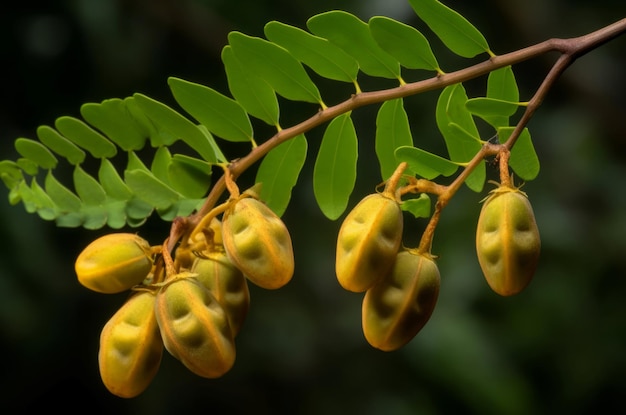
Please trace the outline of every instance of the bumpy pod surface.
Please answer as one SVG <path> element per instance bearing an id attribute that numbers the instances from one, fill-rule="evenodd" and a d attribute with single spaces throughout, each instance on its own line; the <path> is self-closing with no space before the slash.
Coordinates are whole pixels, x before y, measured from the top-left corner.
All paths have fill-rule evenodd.
<path id="1" fill-rule="evenodd" d="M 240 270 L 234 266 L 225 253 L 221 252 L 214 252 L 207 258 L 196 258 L 190 272 L 198 274 L 196 278 L 212 293 L 215 298 L 223 307 L 228 317 L 233 336 L 238 334 L 249 310 L 250 298 L 249 290 L 246 278 Z"/>
<path id="2" fill-rule="evenodd" d="M 155 313 L 165 347 L 171 355 L 178 359 L 190 370 L 197 375 L 208 378 L 216 378 L 225 374 L 234 364 L 236 353 L 234 341 L 228 319 L 224 310 L 212 294 L 194 277 L 179 276 L 162 287 L 156 295 Z"/>
<path id="3" fill-rule="evenodd" d="M 338 235 L 336 253 L 336 273 L 339 283 L 344 289 L 355 292 L 362 292 L 371 287 L 389 272 L 393 264 L 401 244 L 403 225 L 403 219 L 400 205 L 394 200 L 381 194 L 372 194 L 361 200 L 344 219 Z"/>
<path id="4" fill-rule="evenodd" d="M 130 398 L 137 396 L 147 388 L 159 369 L 163 351 L 163 345 L 154 313 L 155 295 L 150 292 L 141 291 L 130 297 L 105 325 L 101 333 L 98 360 L 101 379 L 108 390 L 119 397 Z"/>
<path id="5" fill-rule="evenodd" d="M 79 255 L 75 263 L 75 271 L 79 282 L 84 286 L 94 291 L 104 293 L 117 293 L 127 290 L 140 283 L 148 276 L 152 266 L 151 248 L 147 241 L 135 234 L 129 233 L 114 233 L 100 237 L 89 244 Z"/>
<path id="6" fill-rule="evenodd" d="M 255 284 L 266 289 L 276 289 L 282 287 L 291 280 L 294 270 L 294 258 L 292 244 L 288 230 L 283 222 L 272 210 L 259 200 L 251 197 L 243 197 L 224 212 L 222 226 L 222 235 L 224 247 L 228 256 L 236 267 L 240 269 L 247 278 Z"/>
<path id="7" fill-rule="evenodd" d="M 485 278 L 492 290 L 503 296 L 510 296 L 519 293 L 530 283 L 538 263 L 540 252 L 540 237 L 533 210 L 527 196 L 516 188 L 502 186 L 494 191 L 485 201 L 480 213 L 477 227 L 476 240 L 476 246 L 478 259 Z"/>
<path id="8" fill-rule="evenodd" d="M 440 283 L 440 274 L 436 264 L 430 256 L 413 254 L 409 251 L 403 251 L 398 254 L 391 273 L 367 291 L 362 304 L 362 327 L 366 340 L 374 347 L 384 351 L 390 351 L 398 349 L 410 341 L 422 328 L 427 322 L 432 314 L 438 298 Z"/>

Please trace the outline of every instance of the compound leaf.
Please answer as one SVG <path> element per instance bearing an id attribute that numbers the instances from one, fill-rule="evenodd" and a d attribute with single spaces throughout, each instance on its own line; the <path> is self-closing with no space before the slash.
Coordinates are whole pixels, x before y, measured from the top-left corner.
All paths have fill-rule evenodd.
<path id="1" fill-rule="evenodd" d="M 85 160 L 86 154 L 83 150 L 66 138 L 53 128 L 45 125 L 43 125 L 37 128 L 37 135 L 39 139 L 44 145 L 57 154 L 67 159 L 69 163 L 75 165 L 81 163 Z"/>
<path id="2" fill-rule="evenodd" d="M 112 141 L 125 151 L 141 149 L 145 144 L 148 135 L 142 134 L 140 129 L 137 128 L 136 123 L 126 108 L 124 101 L 120 99 L 109 99 L 98 103 L 89 103 L 82 105 L 80 111 L 83 118 L 90 124 L 102 132 Z"/>
<path id="3" fill-rule="evenodd" d="M 335 220 L 345 211 L 356 180 L 356 165 L 358 154 L 358 145 L 356 133 L 350 114 L 346 113 L 332 120 L 325 130 L 314 167 L 313 180 L 314 193 L 319 206 L 323 213 L 331 220 Z"/>
<path id="4" fill-rule="evenodd" d="M 117 147 L 105 137 L 90 127 L 82 121 L 76 118 L 68 116 L 63 116 L 56 119 L 55 126 L 60 133 L 68 139 L 80 147 L 86 150 L 95 158 L 113 158 L 117 153 Z"/>
<path id="5" fill-rule="evenodd" d="M 14 143 L 15 148 L 20 155 L 34 162 L 40 167 L 44 169 L 52 169 L 56 167 L 58 160 L 46 146 L 37 141 L 25 138 L 18 138 Z"/>
<path id="6" fill-rule="evenodd" d="M 103 188 L 97 180 L 88 174 L 78 165 L 74 169 L 73 176 L 74 186 L 78 196 L 84 204 L 94 206 L 100 205 L 104 203 L 106 199 L 106 193 Z"/>

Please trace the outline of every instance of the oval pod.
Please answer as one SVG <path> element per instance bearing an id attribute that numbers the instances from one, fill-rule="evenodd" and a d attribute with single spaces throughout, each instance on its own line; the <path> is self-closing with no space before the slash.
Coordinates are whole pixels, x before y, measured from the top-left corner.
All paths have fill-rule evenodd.
<path id="1" fill-rule="evenodd" d="M 355 292 L 364 292 L 388 273 L 392 266 L 401 245 L 403 224 L 403 218 L 401 208 L 395 200 L 382 194 L 372 194 L 361 200 L 350 212 L 344 220 L 338 234 L 336 254 L 336 273 L 339 283 L 344 289 Z"/>
<path id="2" fill-rule="evenodd" d="M 101 333 L 98 360 L 101 379 L 108 390 L 115 395 L 124 398 L 131 398 L 137 396 L 147 388 L 159 369 L 163 350 L 163 345 L 154 313 L 155 295 L 147 291 L 141 291 L 132 295 L 105 325 Z"/>
<path id="3" fill-rule="evenodd" d="M 146 240 L 133 233 L 114 233 L 100 237 L 89 244 L 79 255 L 75 263 L 75 271 L 79 282 L 84 286 L 94 291 L 102 293 L 117 293 L 127 290 L 140 283 L 147 277 L 151 270 L 153 264 L 150 245 Z"/>
<path id="4" fill-rule="evenodd" d="M 217 378 L 229 371 L 234 364 L 236 352 L 232 334 L 225 311 L 208 289 L 195 279 L 191 273 L 184 273 L 164 285 L 156 295 L 155 312 L 160 331 L 165 347 L 171 355 L 178 359 L 190 370 L 197 375 L 207 378 Z"/>
<path id="5" fill-rule="evenodd" d="M 384 351 L 390 351 L 398 349 L 406 344 L 419 332 L 429 319 L 437 302 L 440 285 L 440 276 L 438 268 L 431 256 L 415 254 L 410 251 L 403 251 L 398 253 L 392 271 L 383 279 L 367 291 L 364 297 L 362 307 L 362 326 L 365 337 L 370 345 Z"/>
<path id="6" fill-rule="evenodd" d="M 239 268 L 247 278 L 255 284 L 266 289 L 276 289 L 282 287 L 291 280 L 294 270 L 294 258 L 291 238 L 285 225 L 279 217 L 266 205 L 253 197 L 244 197 L 235 202 L 224 212 L 222 224 L 222 235 L 224 248 L 228 256 L 235 266 Z"/>
<path id="7" fill-rule="evenodd" d="M 240 270 L 232 264 L 225 253 L 221 252 L 215 252 L 210 254 L 207 258 L 197 258 L 194 262 L 190 272 L 198 274 L 196 278 L 212 293 L 215 298 L 222 306 L 227 315 L 233 336 L 238 334 L 248 312 L 250 300 L 250 296 L 246 278 Z"/>
<path id="8" fill-rule="evenodd" d="M 486 199 L 480 213 L 477 227 L 476 240 L 476 247 L 478 259 L 485 278 L 492 290 L 502 296 L 510 296 L 519 293 L 530 283 L 538 263 L 540 252 L 540 236 L 532 207 L 525 193 L 520 191 L 516 188 L 502 186 L 493 191 L 491 195 Z"/>

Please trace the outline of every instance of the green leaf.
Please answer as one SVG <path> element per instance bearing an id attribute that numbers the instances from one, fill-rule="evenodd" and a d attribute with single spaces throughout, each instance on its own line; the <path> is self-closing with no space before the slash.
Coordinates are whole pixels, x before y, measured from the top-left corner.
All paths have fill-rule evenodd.
<path id="1" fill-rule="evenodd" d="M 323 213 L 331 220 L 336 220 L 345 210 L 356 181 L 356 166 L 358 154 L 358 145 L 356 133 L 349 112 L 336 118 L 331 121 L 325 131 L 315 163 L 313 177 L 314 194 Z"/>
<path id="2" fill-rule="evenodd" d="M 108 220 L 108 212 L 104 206 L 100 205 L 84 205 L 80 212 L 83 219 L 82 222 L 82 226 L 83 228 L 92 230 L 99 229 L 106 225 Z"/>
<path id="3" fill-rule="evenodd" d="M 540 163 L 532 142 L 529 130 L 527 128 L 522 131 L 511 151 L 509 164 L 517 176 L 524 180 L 530 181 L 536 178 L 540 170 Z M 503 143 L 507 141 L 515 127 L 498 128 L 498 134 L 499 140 Z"/>
<path id="4" fill-rule="evenodd" d="M 124 98 L 123 102 L 131 118 L 134 120 L 136 128 L 139 130 L 141 135 L 150 139 L 150 143 L 154 147 L 171 144 L 175 139 L 168 135 L 165 137 L 161 137 L 155 125 L 142 109 L 135 98 L 133 96 Z M 168 143 L 162 141 L 164 138 L 170 140 Z"/>
<path id="5" fill-rule="evenodd" d="M 359 66 L 356 60 L 345 52 L 339 47 L 333 44 L 326 39 L 313 35 L 299 28 L 275 21 L 267 23 L 264 29 L 265 36 L 271 41 L 281 46 L 290 52 L 294 57 L 308 66 L 322 77 L 345 82 L 356 83 Z"/>
<path id="6" fill-rule="evenodd" d="M 416 174 L 426 179 L 431 180 L 441 175 L 448 177 L 453 174 L 458 170 L 459 165 L 447 159 L 421 149 L 409 146 L 396 148 L 395 154 L 399 162 L 403 161 L 408 163 L 410 170 Z"/>
<path id="7" fill-rule="evenodd" d="M 31 189 L 32 191 L 29 196 L 30 196 L 32 201 L 36 206 L 36 212 L 42 219 L 47 220 L 52 220 L 56 219 L 58 215 L 58 211 L 56 206 L 49 196 L 47 194 L 43 188 L 38 184 L 36 180 L 33 180 L 31 184 Z"/>
<path id="8" fill-rule="evenodd" d="M 96 206 L 103 204 L 106 199 L 106 194 L 103 188 L 97 180 L 88 174 L 78 165 L 74 169 L 73 176 L 74 186 L 78 196 L 85 205 Z"/>
<path id="9" fill-rule="evenodd" d="M 154 209 L 154 207 L 149 203 L 136 197 L 134 197 L 126 202 L 126 207 L 127 223 L 131 226 L 135 227 L 140 225 L 144 223 L 146 219 L 150 216 Z"/>
<path id="10" fill-rule="evenodd" d="M 488 77 L 487 90 L 486 97 L 499 100 L 511 102 L 519 102 L 519 92 L 513 71 L 510 65 L 491 72 Z M 509 125 L 509 120 L 510 116 L 494 115 L 496 116 L 483 116 L 482 118 L 495 128 L 504 127 Z"/>
<path id="11" fill-rule="evenodd" d="M 23 172 L 15 162 L 7 160 L 2 160 L 4 161 L 0 161 L 0 178 L 6 186 L 7 188 L 12 189 L 19 185 L 19 183 L 23 182 L 24 180 Z"/>
<path id="12" fill-rule="evenodd" d="M 400 206 L 402 210 L 410 213 L 416 218 L 427 218 L 431 216 L 431 199 L 427 193 L 421 193 L 417 198 L 407 199 L 403 201 Z"/>
<path id="13" fill-rule="evenodd" d="M 85 159 L 86 153 L 81 149 L 54 129 L 44 125 L 37 128 L 37 135 L 40 141 L 51 150 L 62 157 L 66 158 L 70 164 L 74 165 L 82 163 Z"/>
<path id="14" fill-rule="evenodd" d="M 439 65 L 432 51 L 429 43 L 425 36 L 416 29 L 408 25 L 386 17 L 376 16 L 369 19 L 369 26 L 371 34 L 378 45 L 386 52 L 392 56 L 403 66 L 410 69 L 423 69 L 441 72 Z"/>
<path id="15" fill-rule="evenodd" d="M 212 135 L 204 125 L 198 125 L 199 130 L 205 137 L 211 147 L 214 154 L 218 163 L 224 162 L 228 161 L 222 152 Z M 207 161 L 210 162 L 212 161 Z"/>
<path id="16" fill-rule="evenodd" d="M 16 197 L 12 200 L 18 201 L 17 199 L 21 200 L 27 213 L 35 213 L 39 207 L 39 206 L 35 200 L 35 196 L 32 189 L 27 185 L 26 181 L 24 181 L 19 184 L 17 192 L 19 193 L 19 197 Z M 32 180 L 35 182 L 35 179 Z"/>
<path id="17" fill-rule="evenodd" d="M 470 58 L 485 52 L 492 54 L 485 38 L 470 22 L 457 12 L 449 8 L 436 0 L 409 0 L 409 2 L 417 14 L 451 51 L 460 56 Z"/>
<path id="18" fill-rule="evenodd" d="M 29 159 L 25 158 L 19 158 L 16 162 L 17 165 L 26 173 L 31 176 L 35 176 L 38 174 L 39 170 L 39 166 L 33 161 Z"/>
<path id="19" fill-rule="evenodd" d="M 80 111 L 83 118 L 90 124 L 102 132 L 112 141 L 125 151 L 142 149 L 148 136 L 143 134 L 132 117 L 127 109 L 123 100 L 115 98 L 102 101 L 101 103 L 89 103 L 82 105 Z"/>
<path id="20" fill-rule="evenodd" d="M 98 179 L 103 188 L 108 196 L 113 199 L 123 201 L 129 200 L 132 196 L 132 192 L 124 182 L 111 162 L 107 159 L 102 159 L 98 174 Z"/>
<path id="21" fill-rule="evenodd" d="M 80 120 L 69 116 L 63 116 L 56 119 L 55 126 L 59 132 L 72 142 L 86 150 L 95 158 L 113 158 L 117 153 L 117 147 L 102 135 Z"/>
<path id="22" fill-rule="evenodd" d="M 106 225 L 113 229 L 120 229 L 127 225 L 126 204 L 127 202 L 113 199 L 107 199 L 104 208 L 107 213 L 107 220 Z"/>
<path id="23" fill-rule="evenodd" d="M 398 61 L 381 49 L 374 40 L 367 24 L 355 16 L 347 12 L 339 10 L 334 10 L 311 17 L 307 22 L 307 26 L 313 34 L 326 39 L 335 44 L 356 59 L 362 72 L 372 76 L 394 79 L 400 79 L 400 67 Z"/>
<path id="24" fill-rule="evenodd" d="M 199 199 L 204 197 L 210 188 L 211 182 L 211 165 L 204 161 L 180 154 L 175 154 L 172 158 L 168 170 L 170 182 L 170 186 L 185 197 L 192 199 Z"/>
<path id="25" fill-rule="evenodd" d="M 488 119 L 492 117 L 501 117 L 508 118 L 516 112 L 519 107 L 520 103 L 516 102 L 505 101 L 497 99 L 481 97 L 469 99 L 466 103 L 466 107 L 470 113 L 477 115 L 484 119 Z"/>
<path id="26" fill-rule="evenodd" d="M 54 177 L 50 171 L 46 175 L 44 186 L 46 192 L 50 198 L 59 209 L 61 212 L 77 212 L 81 209 L 82 203 L 78 196 L 62 184 Z"/>
<path id="27" fill-rule="evenodd" d="M 230 46 L 225 46 L 222 51 L 221 57 L 224 64 L 230 91 L 232 95 L 249 114 L 260 119 L 269 125 L 276 126 L 279 124 L 279 107 L 276 95 L 272 87 L 265 81 L 246 69 L 246 67 L 238 60 Z"/>
<path id="28" fill-rule="evenodd" d="M 170 185 L 169 171 L 169 166 L 171 162 L 171 153 L 167 147 L 159 147 L 155 153 L 149 170 L 153 173 L 156 178 L 169 185 Z"/>
<path id="29" fill-rule="evenodd" d="M 52 169 L 56 167 L 58 160 L 44 145 L 37 141 L 25 138 L 18 138 L 14 143 L 15 148 L 20 155 L 36 163 L 40 167 L 44 169 Z"/>
<path id="30" fill-rule="evenodd" d="M 413 141 L 410 129 L 408 117 L 404 108 L 402 98 L 383 102 L 377 114 L 376 123 L 375 150 L 380 166 L 381 176 L 383 180 L 387 180 L 393 173 L 399 164 L 395 152 L 398 147 L 405 146 L 413 146 Z"/>
<path id="31" fill-rule="evenodd" d="M 146 114 L 164 139 L 158 146 L 153 141 L 153 146 L 157 147 L 161 145 L 169 146 L 177 140 L 181 139 L 193 149 L 202 157 L 209 162 L 216 163 L 216 157 L 213 148 L 206 135 L 202 133 L 196 125 L 173 109 L 162 103 L 146 96 L 142 94 L 136 93 L 133 97 L 140 108 Z"/>
<path id="32" fill-rule="evenodd" d="M 253 133 L 251 123 L 245 110 L 238 102 L 208 87 L 170 76 L 168 83 L 177 102 L 194 118 L 214 134 L 228 141 L 239 142 L 252 141 Z"/>
<path id="33" fill-rule="evenodd" d="M 175 203 L 179 198 L 179 194 L 172 189 L 153 175 L 141 169 L 126 170 L 124 175 L 125 181 L 134 194 L 140 199 L 148 203 L 158 209 L 164 209 L 169 207 Z"/>
<path id="34" fill-rule="evenodd" d="M 323 104 L 319 91 L 306 72 L 301 63 L 286 50 L 279 46 L 261 38 L 248 36 L 239 32 L 231 32 L 227 37 L 235 55 L 248 70 L 268 82 L 278 94 L 289 100 Z"/>
<path id="35" fill-rule="evenodd" d="M 278 216 L 282 216 L 288 205 L 291 197 L 292 190 L 295 185 L 306 158 L 307 150 L 307 142 L 304 135 L 299 135 L 274 148 L 264 157 L 258 169 L 255 182 L 262 183 L 260 197 Z"/>

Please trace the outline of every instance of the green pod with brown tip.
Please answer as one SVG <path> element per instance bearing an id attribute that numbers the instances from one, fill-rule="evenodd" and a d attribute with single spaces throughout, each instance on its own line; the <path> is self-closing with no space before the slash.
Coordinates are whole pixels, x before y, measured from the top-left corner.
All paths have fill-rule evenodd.
<path id="1" fill-rule="evenodd" d="M 115 395 L 124 398 L 131 398 L 139 395 L 148 387 L 158 371 L 163 353 L 163 345 L 154 313 L 155 296 L 152 292 L 141 291 L 132 295 L 118 310 L 105 325 L 101 333 L 98 360 L 101 379 L 108 390 Z"/>
<path id="2" fill-rule="evenodd" d="M 238 334 L 249 310 L 250 298 L 249 290 L 246 278 L 240 270 L 232 264 L 227 255 L 223 252 L 214 252 L 209 254 L 207 258 L 197 258 L 194 262 L 190 272 L 197 274 L 197 279 L 212 293 L 215 298 L 223 307 L 228 317 L 233 336 Z"/>
<path id="3" fill-rule="evenodd" d="M 265 204 L 253 197 L 243 196 L 232 204 L 224 213 L 222 223 L 222 236 L 224 249 L 232 262 L 254 284 L 266 289 L 277 289 L 288 283 L 293 276 L 295 264 L 292 243 L 288 230 L 280 218 Z"/>
<path id="4" fill-rule="evenodd" d="M 486 280 L 493 291 L 503 296 L 510 296 L 519 293 L 530 283 L 538 265 L 541 244 L 539 232 L 532 207 L 525 193 L 513 187 L 502 186 L 497 189 L 485 200 L 481 210 L 478 222 L 476 236 L 476 247 L 478 260 Z"/>
<path id="5" fill-rule="evenodd" d="M 75 271 L 79 282 L 84 286 L 94 291 L 102 293 L 117 293 L 127 290 L 140 283 L 149 275 L 153 262 L 150 245 L 147 241 L 135 234 L 129 233 L 113 233 L 101 237 L 90 243 L 78 256 L 75 263 Z"/>
<path id="6" fill-rule="evenodd" d="M 367 196 L 358 203 L 345 218 L 339 231 L 337 241 L 335 269 L 338 281 L 344 289 L 355 292 L 363 292 L 371 287 L 388 273 L 392 267 L 402 241 L 403 221 L 402 211 L 397 201 L 383 194 L 373 194 Z"/>
<path id="7" fill-rule="evenodd" d="M 366 292 L 362 305 L 362 326 L 364 335 L 369 344 L 378 349 L 385 351 L 390 351 L 398 349 L 406 344 L 420 331 L 430 318 L 438 299 L 440 284 L 440 274 L 436 264 L 430 255 L 414 253 L 410 251 L 401 251 L 397 256 L 391 272 Z"/>
<path id="8" fill-rule="evenodd" d="M 190 370 L 197 375 L 207 378 L 217 378 L 229 371 L 234 364 L 236 353 L 233 337 L 227 316 L 223 308 L 207 288 L 202 285 L 191 273 L 183 273 L 173 277 L 156 294 L 155 311 L 156 317 L 164 344 L 169 353 L 180 361 Z"/>

